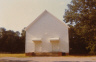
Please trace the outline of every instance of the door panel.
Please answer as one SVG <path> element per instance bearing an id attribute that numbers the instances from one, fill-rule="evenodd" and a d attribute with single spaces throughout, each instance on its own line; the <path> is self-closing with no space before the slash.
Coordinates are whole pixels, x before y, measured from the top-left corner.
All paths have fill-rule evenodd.
<path id="1" fill-rule="evenodd" d="M 35 52 L 41 52 L 41 43 L 35 43 Z"/>
<path id="2" fill-rule="evenodd" d="M 52 42 L 52 52 L 59 52 L 59 43 L 57 42 Z"/>

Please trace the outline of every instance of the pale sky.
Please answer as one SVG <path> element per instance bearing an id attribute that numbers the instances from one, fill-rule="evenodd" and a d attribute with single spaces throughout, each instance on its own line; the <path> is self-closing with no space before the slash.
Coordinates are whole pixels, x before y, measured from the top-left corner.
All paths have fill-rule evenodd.
<path id="1" fill-rule="evenodd" d="M 62 21 L 63 21 L 63 17 L 65 10 L 66 9 L 68 8 L 67 5 L 68 4 L 72 1 L 70 0 L 0 0 L 0 27 L 4 27 L 8 30 L 20 31 L 21 33 L 21 30 L 25 27 L 27 27 L 33 20 L 34 22 L 34 18 L 35 20 L 45 9 L 47 10 L 55 16 Z"/>

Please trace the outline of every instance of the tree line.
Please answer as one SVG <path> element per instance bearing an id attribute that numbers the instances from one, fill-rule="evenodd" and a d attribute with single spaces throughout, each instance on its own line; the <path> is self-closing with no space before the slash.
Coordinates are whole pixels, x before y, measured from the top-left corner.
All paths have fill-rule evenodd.
<path id="1" fill-rule="evenodd" d="M 24 53 L 25 49 L 25 30 L 23 28 L 21 35 L 19 31 L 14 32 L 13 30 L 7 30 L 4 28 L 0 28 L 0 53 Z"/>

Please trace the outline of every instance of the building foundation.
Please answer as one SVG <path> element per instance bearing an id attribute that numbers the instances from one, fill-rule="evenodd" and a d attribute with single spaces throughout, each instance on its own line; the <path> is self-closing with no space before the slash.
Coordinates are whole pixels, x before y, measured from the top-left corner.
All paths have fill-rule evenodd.
<path id="1" fill-rule="evenodd" d="M 56 52 L 49 52 L 45 53 L 47 52 L 44 52 L 40 53 L 42 52 L 38 53 L 33 52 L 29 53 L 25 53 L 26 56 L 62 56 L 69 55 L 69 53 Z"/>

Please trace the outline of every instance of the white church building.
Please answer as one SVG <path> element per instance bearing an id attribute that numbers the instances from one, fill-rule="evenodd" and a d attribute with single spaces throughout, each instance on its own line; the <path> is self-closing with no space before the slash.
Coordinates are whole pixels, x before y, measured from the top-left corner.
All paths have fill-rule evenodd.
<path id="1" fill-rule="evenodd" d="M 50 55 L 54 54 L 52 55 L 58 54 L 56 55 L 61 56 L 63 54 L 67 54 L 68 56 L 69 52 L 69 35 L 68 30 L 69 26 L 68 26 L 62 21 L 61 21 L 54 16 L 46 10 L 42 13 L 42 14 L 35 19 L 31 24 L 26 27 L 26 35 L 25 48 L 25 52 L 27 56 L 30 55 L 41 55 L 39 54 L 44 55 Z"/>

